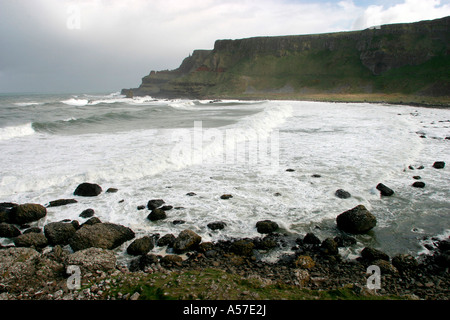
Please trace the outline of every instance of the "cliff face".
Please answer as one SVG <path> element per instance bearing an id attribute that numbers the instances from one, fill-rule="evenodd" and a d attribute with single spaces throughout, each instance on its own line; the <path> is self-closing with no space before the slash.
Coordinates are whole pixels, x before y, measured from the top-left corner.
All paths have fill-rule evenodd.
<path id="1" fill-rule="evenodd" d="M 184 60 L 177 70 L 153 72 L 142 79 L 142 83 L 139 88 L 123 90 L 124 94 L 145 95 L 170 98 L 203 98 L 240 97 L 275 94 L 279 95 L 294 94 L 298 95 L 314 93 L 398 93 L 419 95 L 450 96 L 450 29 L 450 16 L 442 19 L 406 24 L 385 25 L 378 28 L 349 32 L 309 35 L 272 37 L 259 37 L 235 40 L 216 40 L 213 50 L 197 50 L 189 57 Z"/>

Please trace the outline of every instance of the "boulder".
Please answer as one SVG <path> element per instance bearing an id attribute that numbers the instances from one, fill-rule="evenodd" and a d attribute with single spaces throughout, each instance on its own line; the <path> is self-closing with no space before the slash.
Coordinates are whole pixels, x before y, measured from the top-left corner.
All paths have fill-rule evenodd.
<path id="1" fill-rule="evenodd" d="M 98 196 L 102 191 L 102 189 L 98 184 L 86 183 L 81 183 L 75 190 L 73 194 L 77 196 L 90 197 Z"/>
<path id="2" fill-rule="evenodd" d="M 234 197 L 230 194 L 224 194 L 219 198 L 222 199 L 226 199 L 224 200 L 229 199 Z"/>
<path id="3" fill-rule="evenodd" d="M 382 260 L 389 261 L 390 259 L 388 255 L 381 251 L 370 247 L 365 247 L 361 252 L 361 257 L 369 262 L 372 262 L 376 260 Z"/>
<path id="4" fill-rule="evenodd" d="M 145 254 L 131 261 L 129 266 L 129 270 L 133 272 L 142 271 L 144 271 L 150 266 L 158 263 L 158 258 L 156 255 L 152 254 Z"/>
<path id="5" fill-rule="evenodd" d="M 230 248 L 231 252 L 235 253 L 236 255 L 243 256 L 249 256 L 253 254 L 253 250 L 255 246 L 253 242 L 250 240 L 244 239 L 243 239 L 233 242 Z"/>
<path id="6" fill-rule="evenodd" d="M 412 256 L 408 254 L 399 254 L 401 255 L 394 256 L 392 259 L 392 265 L 401 273 L 409 271 L 413 271 L 418 267 L 418 263 L 416 259 Z"/>
<path id="7" fill-rule="evenodd" d="M 15 226 L 10 224 L 4 223 L 0 223 L 0 237 L 12 238 L 15 237 L 19 236 L 21 233 L 19 229 Z"/>
<path id="8" fill-rule="evenodd" d="M 335 196 L 342 199 L 346 199 L 351 197 L 351 194 L 348 192 L 342 189 L 338 189 L 337 191 L 336 189 Z"/>
<path id="9" fill-rule="evenodd" d="M 221 230 L 225 228 L 226 224 L 227 223 L 220 221 L 216 221 L 218 222 L 213 222 L 208 224 L 207 227 L 212 230 Z"/>
<path id="10" fill-rule="evenodd" d="M 376 187 L 377 190 L 379 190 L 382 196 L 392 196 L 394 193 L 394 191 L 385 185 L 381 183 L 379 183 Z"/>
<path id="11" fill-rule="evenodd" d="M 97 270 L 106 272 L 115 268 L 116 264 L 116 257 L 113 251 L 105 249 L 99 248 L 88 248 L 76 252 L 67 256 L 65 263 L 66 267 L 70 265 L 74 265 L 79 266 L 82 274 L 91 273 L 95 274 Z"/>
<path id="12" fill-rule="evenodd" d="M 176 253 L 182 253 L 193 249 L 200 244 L 202 238 L 197 234 L 194 232 L 190 230 L 183 230 L 178 236 L 175 240 L 173 244 L 173 248 Z"/>
<path id="13" fill-rule="evenodd" d="M 445 166 L 445 162 L 441 161 L 436 161 L 435 163 L 434 161 L 433 168 L 439 169 L 443 169 Z"/>
<path id="14" fill-rule="evenodd" d="M 350 236 L 343 234 L 341 235 L 337 236 L 333 239 L 337 243 L 338 247 L 347 247 L 353 245 L 357 243 L 357 240 L 354 238 Z"/>
<path id="15" fill-rule="evenodd" d="M 76 229 L 72 223 L 60 222 L 55 222 L 47 224 L 44 228 L 44 233 L 49 242 L 50 245 L 65 245 L 69 244 L 69 240 L 75 235 Z"/>
<path id="16" fill-rule="evenodd" d="M 413 183 L 412 186 L 412 187 L 419 188 L 423 188 L 425 187 L 425 183 L 421 181 L 417 181 Z"/>
<path id="17" fill-rule="evenodd" d="M 30 247 L 35 248 L 37 249 L 46 247 L 48 245 L 48 241 L 44 234 L 40 233 L 26 233 L 28 234 L 23 234 L 13 239 L 13 241 L 16 247 Z"/>
<path id="18" fill-rule="evenodd" d="M 279 238 L 278 234 L 275 234 L 271 233 L 261 239 L 255 239 L 254 242 L 256 249 L 267 250 L 269 250 L 278 247 L 279 243 Z"/>
<path id="19" fill-rule="evenodd" d="M 102 223 L 100 219 L 97 217 L 92 217 L 90 218 L 81 225 L 81 227 L 85 226 L 86 225 L 93 225 L 98 223 Z"/>
<path id="20" fill-rule="evenodd" d="M 346 232 L 354 234 L 366 233 L 367 232 L 376 226 L 377 221 L 375 216 L 368 211 L 363 205 L 359 205 L 337 216 L 336 220 L 338 228 Z"/>
<path id="21" fill-rule="evenodd" d="M 125 242 L 134 238 L 135 236 L 134 232 L 129 228 L 121 225 L 110 223 L 98 223 L 91 225 L 83 225 L 80 229 L 76 231 L 75 235 L 70 239 L 69 243 L 74 252 L 92 247 L 107 249 L 111 250 L 116 248 Z"/>
<path id="22" fill-rule="evenodd" d="M 96 212 L 92 209 L 91 208 L 87 209 L 81 212 L 79 216 L 83 218 L 88 218 L 92 217 L 95 213 Z"/>
<path id="23" fill-rule="evenodd" d="M 321 240 L 313 233 L 307 233 L 303 239 L 303 243 L 306 244 L 311 244 L 316 245 L 321 244 Z"/>
<path id="24" fill-rule="evenodd" d="M 156 209 L 157 208 L 161 206 L 165 203 L 165 201 L 161 199 L 152 199 L 154 200 L 149 200 L 147 204 L 147 208 L 150 210 Z"/>
<path id="25" fill-rule="evenodd" d="M 118 191 L 118 189 L 116 188 L 111 187 L 107 189 L 106 192 L 107 193 L 117 193 Z"/>
<path id="26" fill-rule="evenodd" d="M 146 218 L 152 221 L 156 221 L 161 220 L 167 218 L 165 211 L 158 208 L 153 208 L 151 212 Z"/>
<path id="27" fill-rule="evenodd" d="M 78 201 L 74 199 L 57 199 L 59 200 L 50 201 L 47 205 L 46 207 L 54 207 L 63 206 L 68 204 L 77 203 Z"/>
<path id="28" fill-rule="evenodd" d="M 176 266 L 180 266 L 183 260 L 179 255 L 176 255 L 171 254 L 163 256 L 160 261 L 161 265 L 165 266 L 166 267 L 170 267 L 176 265 Z"/>
<path id="29" fill-rule="evenodd" d="M 131 255 L 144 255 L 154 248 L 154 244 L 152 238 L 148 236 L 143 237 L 135 240 L 129 245 L 127 249 L 127 253 Z"/>
<path id="30" fill-rule="evenodd" d="M 256 223 L 256 227 L 258 232 L 264 234 L 268 234 L 276 231 L 279 227 L 277 223 L 273 221 L 269 220 L 262 220 L 264 221 L 259 221 Z"/>
<path id="31" fill-rule="evenodd" d="M 324 254 L 329 255 L 338 255 L 339 253 L 338 248 L 338 244 L 331 238 L 327 238 L 322 242 L 321 246 L 321 250 Z"/>
<path id="32" fill-rule="evenodd" d="M 174 235 L 172 234 L 166 234 L 157 241 L 157 246 L 161 247 L 165 246 L 172 247 L 175 240 L 176 239 Z"/>
<path id="33" fill-rule="evenodd" d="M 315 262 L 310 256 L 304 255 L 300 255 L 294 262 L 294 263 L 297 268 L 306 269 L 311 269 L 315 266 Z"/>
<path id="34" fill-rule="evenodd" d="M 28 223 L 36 221 L 46 216 L 47 212 L 46 208 L 39 204 L 23 204 L 11 208 L 10 210 L 9 219 L 10 223 L 19 224 L 19 225 Z"/>

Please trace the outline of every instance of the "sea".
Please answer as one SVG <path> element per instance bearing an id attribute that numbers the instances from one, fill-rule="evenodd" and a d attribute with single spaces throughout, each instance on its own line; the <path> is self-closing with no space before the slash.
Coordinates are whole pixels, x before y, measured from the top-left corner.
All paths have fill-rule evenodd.
<path id="1" fill-rule="evenodd" d="M 150 96 L 127 98 L 118 92 L 102 94 L 0 94 L 0 202 L 37 203 L 45 205 L 54 200 L 75 198 L 78 202 L 70 205 L 47 208 L 47 216 L 31 225 L 43 228 L 47 223 L 68 219 L 86 222 L 79 214 L 90 207 L 102 222 L 117 223 L 131 228 L 137 236 L 175 234 L 190 228 L 206 241 L 260 237 L 255 227 L 258 221 L 271 220 L 277 222 L 281 232 L 294 239 L 312 232 L 322 239 L 342 234 L 336 226 L 336 216 L 362 203 L 377 219 L 377 226 L 368 233 L 356 236 L 357 244 L 349 248 L 340 248 L 342 256 L 354 259 L 366 245 L 377 248 L 391 255 L 406 253 L 417 256 L 428 253 L 429 244 L 450 236 L 450 109 L 364 103 L 337 103 L 294 101 L 272 101 L 156 99 Z M 166 212 L 168 218 L 154 222 L 147 219 L 148 209 L 137 210 L 151 199 L 161 199 L 174 208 Z M 76 197 L 72 192 L 83 182 L 98 183 L 104 191 L 96 197 Z M 392 197 L 382 197 L 376 187 L 381 182 L 396 192 Z M 226 228 L 212 231 L 207 225 L 218 221 L 226 222 Z M 341 199 L 334 194 L 339 188 L 351 193 L 351 198 Z M 265 259 L 275 259 L 290 247 L 267 254 Z M 448 165 L 443 169 L 432 168 L 435 161 L 444 161 Z M 116 250 L 127 260 L 126 243 Z M 425 188 L 411 187 L 415 181 L 424 181 Z M 12 244 L 10 239 L 0 238 L 0 245 Z M 117 188 L 115 193 L 105 192 L 110 188 Z M 227 199 L 222 199 L 221 195 L 232 195 Z"/>

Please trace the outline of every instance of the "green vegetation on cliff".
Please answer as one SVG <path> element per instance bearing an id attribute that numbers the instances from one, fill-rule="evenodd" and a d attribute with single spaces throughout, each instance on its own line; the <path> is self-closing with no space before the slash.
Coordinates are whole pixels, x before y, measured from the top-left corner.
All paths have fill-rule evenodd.
<path id="1" fill-rule="evenodd" d="M 450 16 L 442 19 L 406 24 L 385 25 L 378 28 L 359 31 L 324 34 L 274 37 L 262 37 L 234 40 L 217 40 L 213 50 L 196 50 L 190 57 L 186 58 L 178 69 L 170 71 L 154 72 L 144 78 L 140 87 L 135 89 L 123 90 L 124 94 L 145 95 L 169 98 L 229 98 L 252 99 L 296 99 L 346 101 L 383 101 L 401 103 L 423 103 L 449 105 L 450 101 L 450 34 L 449 30 Z"/>

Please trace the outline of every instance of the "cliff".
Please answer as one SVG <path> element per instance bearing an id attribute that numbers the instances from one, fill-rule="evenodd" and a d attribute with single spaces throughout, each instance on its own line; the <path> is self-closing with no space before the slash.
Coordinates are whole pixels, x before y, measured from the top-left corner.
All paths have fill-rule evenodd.
<path id="1" fill-rule="evenodd" d="M 430 96 L 446 103 L 450 100 L 450 34 L 449 29 L 450 17 L 440 19 L 407 24 L 384 25 L 380 27 L 358 31 L 310 35 L 281 36 L 277 37 L 258 37 L 235 40 L 216 40 L 213 50 L 195 50 L 192 55 L 184 59 L 179 68 L 169 71 L 152 72 L 143 78 L 139 88 L 125 89 L 121 93 L 131 95 L 148 95 L 156 97 L 173 98 L 290 98 L 296 99 L 345 95 L 362 96 L 398 95 L 400 97 L 413 97 L 413 100 L 427 100 Z"/>

